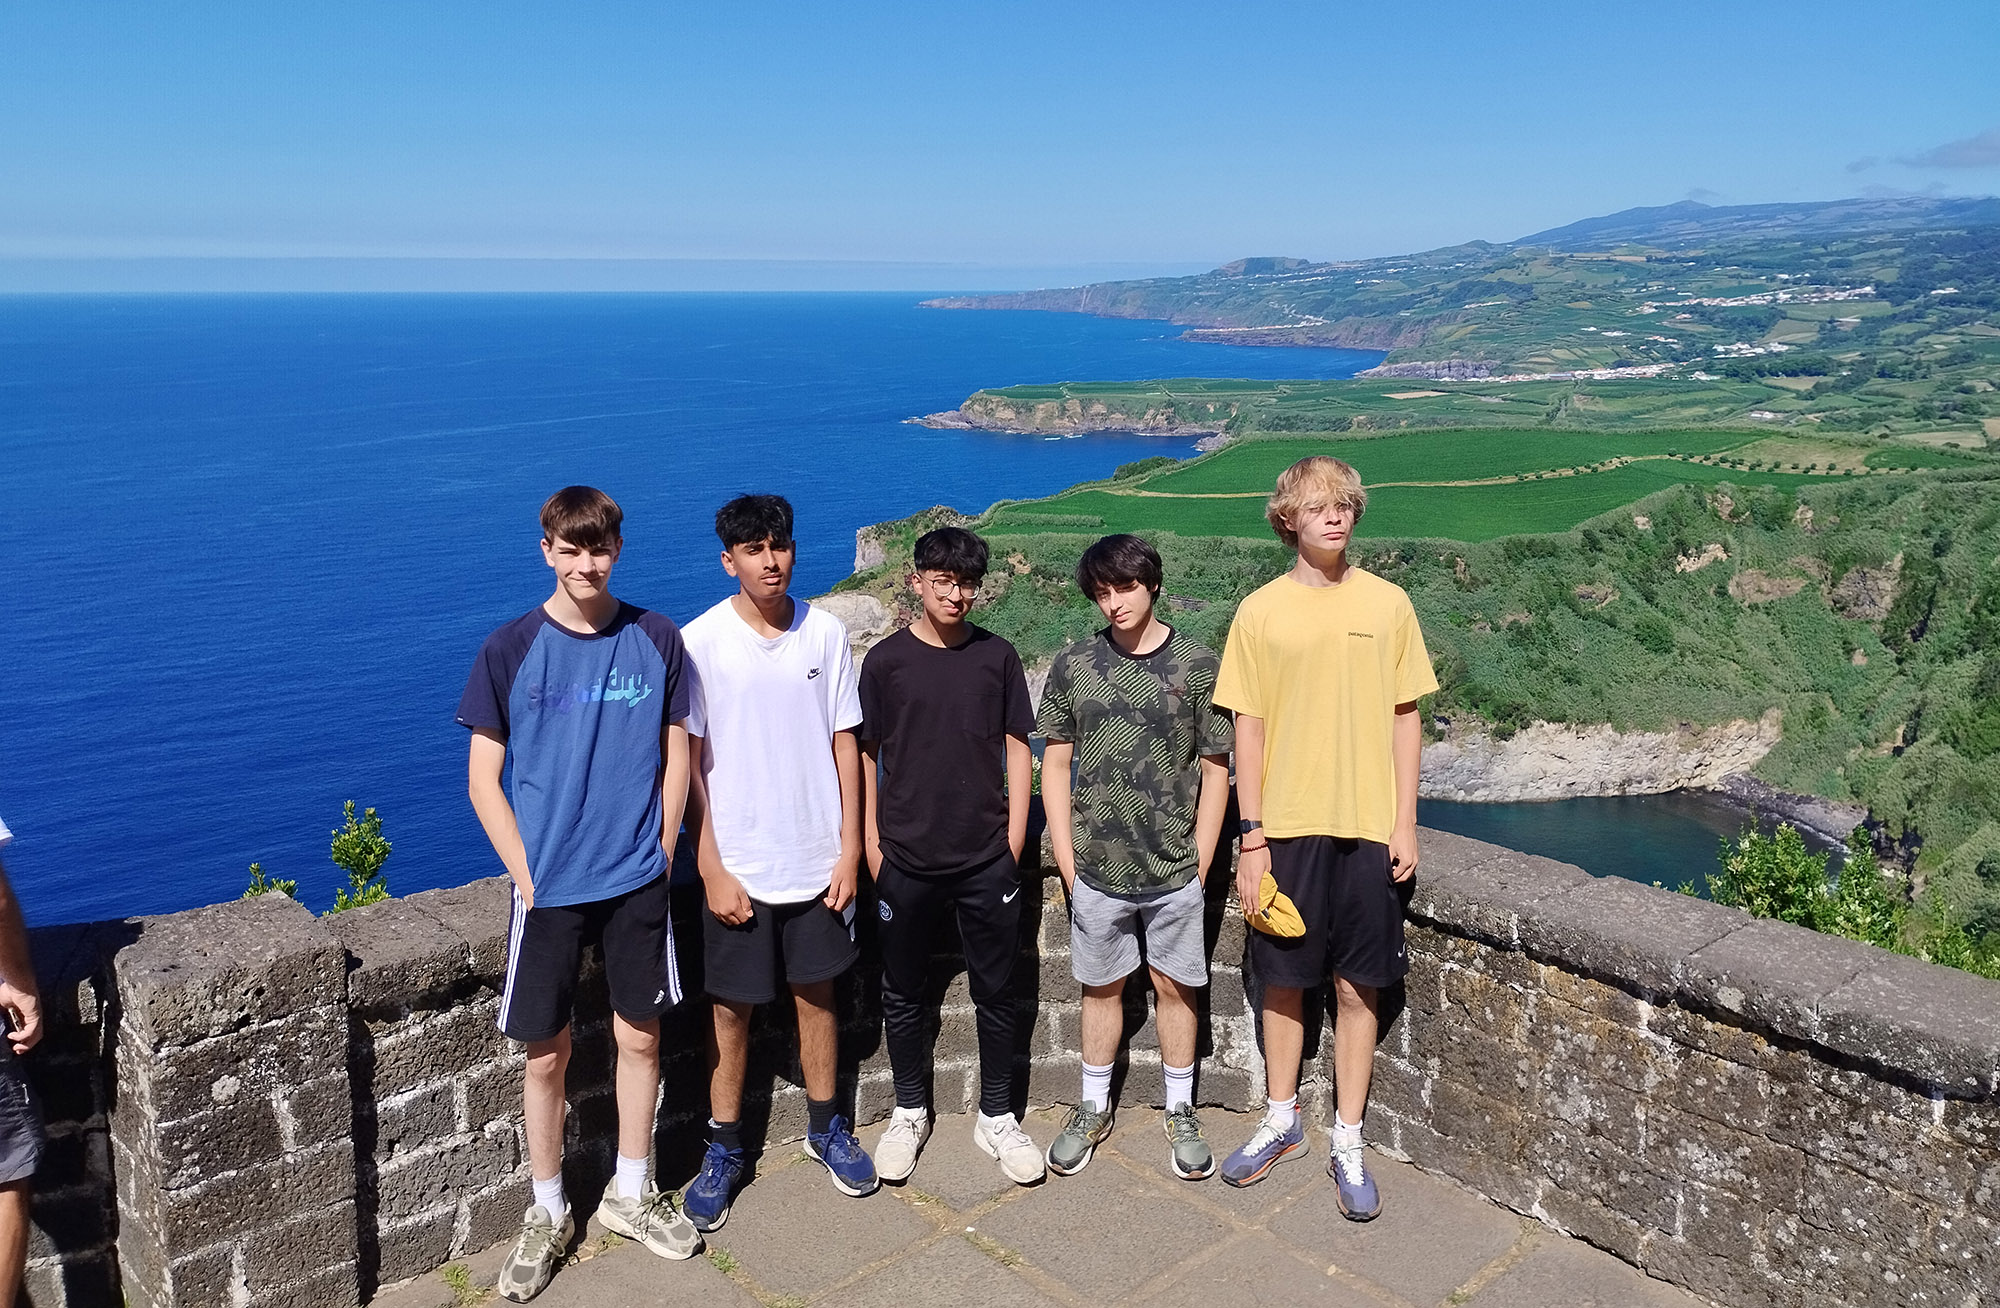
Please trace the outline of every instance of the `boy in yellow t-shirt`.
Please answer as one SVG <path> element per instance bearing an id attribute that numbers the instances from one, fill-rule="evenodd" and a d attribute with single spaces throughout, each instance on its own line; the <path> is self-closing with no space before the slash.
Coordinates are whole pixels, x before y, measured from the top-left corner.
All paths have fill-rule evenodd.
<path id="1" fill-rule="evenodd" d="M 1213 702 L 1236 712 L 1237 793 L 1243 828 L 1237 885 L 1243 902 L 1254 906 L 1267 871 L 1296 906 L 1307 930 L 1297 938 L 1251 933 L 1252 964 L 1263 985 L 1263 1029 L 1269 1108 L 1257 1131 L 1219 1169 L 1226 1183 L 1247 1186 L 1305 1147 L 1296 1096 L 1303 1044 L 1302 993 L 1334 975 L 1337 1012 L 1334 1044 L 1337 1102 L 1329 1167 L 1344 1215 L 1363 1222 L 1380 1213 L 1380 1198 L 1363 1160 L 1361 1130 L 1377 1033 L 1377 992 L 1406 975 L 1402 891 L 1417 867 L 1416 802 L 1421 733 L 1416 701 L 1438 688 L 1411 603 L 1402 589 L 1347 562 L 1346 549 L 1367 497 L 1354 468 L 1337 459 L 1315 455 L 1281 473 L 1266 513 L 1279 538 L 1298 551 L 1294 568 L 1244 599 L 1227 640 Z"/>

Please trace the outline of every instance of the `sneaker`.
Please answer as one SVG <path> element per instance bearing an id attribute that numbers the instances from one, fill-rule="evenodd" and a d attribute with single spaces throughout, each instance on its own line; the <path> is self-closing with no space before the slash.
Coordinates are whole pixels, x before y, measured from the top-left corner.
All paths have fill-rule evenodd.
<path id="1" fill-rule="evenodd" d="M 640 1244 L 663 1259 L 682 1260 L 692 1256 L 702 1245 L 701 1237 L 690 1221 L 676 1206 L 672 1195 L 650 1190 L 636 1198 L 624 1198 L 610 1193 L 601 1201 L 597 1211 L 598 1220 L 608 1230 Z"/>
<path id="2" fill-rule="evenodd" d="M 575 1236 L 574 1210 L 569 1208 L 558 1228 L 545 1206 L 534 1205 L 525 1215 L 521 1231 L 500 1272 L 496 1288 L 503 1297 L 513 1302 L 527 1302 L 545 1289 Z"/>
<path id="3" fill-rule="evenodd" d="M 1010 1112 L 994 1118 L 979 1114 L 975 1119 L 974 1140 L 977 1147 L 1000 1163 L 1003 1174 L 1018 1184 L 1029 1185 L 1045 1178 L 1043 1153 L 1022 1128 L 1014 1114 Z"/>
<path id="4" fill-rule="evenodd" d="M 742 1149 L 731 1150 L 711 1141 L 698 1174 L 689 1184 L 682 1195 L 682 1207 L 697 1232 L 706 1233 L 720 1229 L 726 1221 L 734 1193 L 741 1183 L 746 1169 L 745 1155 Z"/>
<path id="5" fill-rule="evenodd" d="M 1260 1123 L 1248 1141 L 1229 1156 L 1220 1168 L 1222 1179 L 1228 1184 L 1239 1187 L 1251 1185 L 1259 1181 L 1279 1162 L 1294 1156 L 1304 1149 L 1304 1129 L 1302 1121 L 1296 1117 L 1290 1127 L 1281 1131 L 1267 1119 Z"/>
<path id="6" fill-rule="evenodd" d="M 875 1155 L 875 1167 L 880 1180 L 900 1183 L 907 1180 L 913 1172 L 918 1156 L 931 1133 L 932 1128 L 928 1110 L 923 1108 L 907 1109 L 899 1106 L 894 1109 L 889 1124 L 879 1139 Z"/>
<path id="7" fill-rule="evenodd" d="M 837 1189 L 846 1195 L 858 1197 L 873 1193 L 878 1187 L 878 1176 L 869 1156 L 852 1133 L 847 1118 L 835 1114 L 825 1134 L 808 1134 L 805 1144 L 805 1152 L 826 1167 Z"/>
<path id="8" fill-rule="evenodd" d="M 1374 1219 L 1381 1210 L 1381 1200 L 1376 1185 L 1365 1164 L 1363 1147 L 1358 1143 L 1349 1147 L 1333 1149 L 1327 1170 L 1337 1183 L 1337 1200 L 1343 1216 L 1352 1221 L 1363 1222 Z"/>
<path id="9" fill-rule="evenodd" d="M 1096 1146 L 1111 1134 L 1114 1112 L 1110 1109 L 1098 1110 L 1085 1102 L 1070 1109 L 1060 1133 L 1046 1152 L 1047 1168 L 1058 1175 L 1067 1176 L 1080 1172 L 1089 1162 Z"/>
<path id="10" fill-rule="evenodd" d="M 1199 1119 L 1192 1104 L 1166 1113 L 1163 1127 L 1170 1144 L 1170 1160 L 1174 1172 L 1184 1180 L 1201 1180 L 1215 1170 L 1212 1152 L 1204 1137 Z"/>

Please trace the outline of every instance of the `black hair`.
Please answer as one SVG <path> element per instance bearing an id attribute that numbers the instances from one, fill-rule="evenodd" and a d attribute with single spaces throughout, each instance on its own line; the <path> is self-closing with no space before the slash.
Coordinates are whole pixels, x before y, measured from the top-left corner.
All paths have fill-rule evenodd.
<path id="1" fill-rule="evenodd" d="M 777 548 L 783 549 L 793 544 L 793 508 L 785 498 L 771 494 L 742 494 L 731 500 L 719 509 L 715 516 L 715 529 L 725 549 L 768 540 Z"/>
<path id="2" fill-rule="evenodd" d="M 1100 588 L 1123 589 L 1136 582 L 1144 584 L 1151 594 L 1157 595 L 1163 583 L 1163 569 L 1160 556 L 1152 545 L 1139 537 L 1128 534 L 1115 534 L 1104 537 L 1088 548 L 1079 559 L 1075 573 L 1077 584 L 1086 598 L 1094 598 Z"/>
<path id="3" fill-rule="evenodd" d="M 919 537 L 915 545 L 913 557 L 915 569 L 920 572 L 930 571 L 951 573 L 961 581 L 974 582 L 982 580 L 988 568 L 989 550 L 986 541 L 963 527 L 948 526 L 932 530 Z"/>

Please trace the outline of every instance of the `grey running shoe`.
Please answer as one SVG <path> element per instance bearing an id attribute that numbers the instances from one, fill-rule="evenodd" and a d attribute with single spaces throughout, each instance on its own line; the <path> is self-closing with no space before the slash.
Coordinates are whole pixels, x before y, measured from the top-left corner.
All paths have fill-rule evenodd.
<path id="1" fill-rule="evenodd" d="M 1214 1170 L 1213 1154 L 1204 1137 L 1199 1119 L 1192 1104 L 1167 1113 L 1164 1120 L 1165 1133 L 1170 1143 L 1172 1168 L 1178 1176 L 1187 1180 L 1201 1180 Z"/>
<path id="2" fill-rule="evenodd" d="M 556 1225 L 545 1207 L 536 1204 L 527 1211 L 517 1240 L 502 1268 L 497 1283 L 498 1292 L 509 1301 L 524 1302 L 531 1300 L 547 1286 L 575 1234 L 574 1209 L 567 1209 L 560 1227 Z"/>
<path id="3" fill-rule="evenodd" d="M 642 1245 L 660 1257 L 672 1260 L 685 1260 L 701 1248 L 702 1238 L 688 1218 L 676 1206 L 672 1195 L 650 1190 L 636 1198 L 625 1198 L 610 1194 L 602 1200 L 597 1211 L 598 1219 L 606 1229 Z"/>
<path id="4" fill-rule="evenodd" d="M 1096 1147 L 1111 1133 L 1114 1113 L 1108 1107 L 1101 1111 L 1084 1102 L 1071 1109 L 1058 1136 L 1048 1148 L 1047 1165 L 1050 1171 L 1062 1176 L 1075 1175 L 1088 1164 Z"/>

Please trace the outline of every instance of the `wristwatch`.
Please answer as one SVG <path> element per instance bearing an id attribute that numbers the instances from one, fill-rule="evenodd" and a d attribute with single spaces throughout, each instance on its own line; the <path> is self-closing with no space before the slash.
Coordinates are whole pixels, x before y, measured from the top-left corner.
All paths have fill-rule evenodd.
<path id="1" fill-rule="evenodd" d="M 1239 825 L 1240 832 L 1246 835 L 1254 830 L 1259 830 L 1263 827 L 1260 819 L 1241 819 Z"/>

